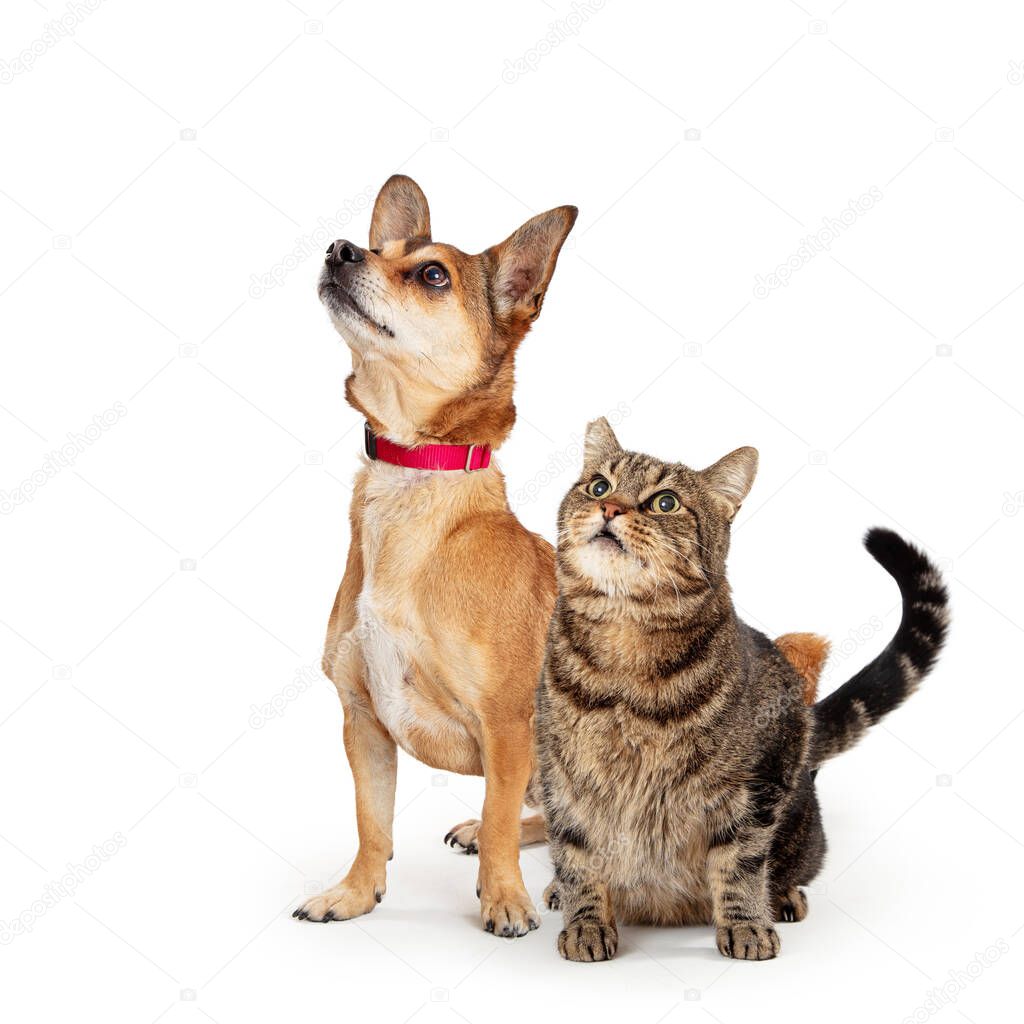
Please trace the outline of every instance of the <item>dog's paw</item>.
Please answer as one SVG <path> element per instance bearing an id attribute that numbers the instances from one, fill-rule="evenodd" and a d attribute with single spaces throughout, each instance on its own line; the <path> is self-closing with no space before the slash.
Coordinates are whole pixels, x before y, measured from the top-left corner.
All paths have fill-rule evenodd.
<path id="1" fill-rule="evenodd" d="M 722 955 L 733 959 L 750 960 L 767 960 L 776 957 L 780 950 L 780 939 L 775 929 L 769 925 L 750 922 L 743 922 L 731 925 L 718 927 L 716 935 L 717 947 Z"/>
<path id="2" fill-rule="evenodd" d="M 570 925 L 559 934 L 558 941 L 558 949 L 561 956 L 567 960 L 581 962 L 595 962 L 613 959 L 617 949 L 617 930 L 614 925 L 609 925 L 593 919 L 586 919 Z"/>
<path id="3" fill-rule="evenodd" d="M 794 887 L 786 892 L 777 902 L 775 920 L 782 922 L 799 922 L 806 918 L 808 911 L 808 903 L 807 898 L 803 890 Z"/>
<path id="4" fill-rule="evenodd" d="M 479 852 L 477 839 L 481 824 L 479 820 L 471 819 L 453 827 L 444 838 L 445 843 L 455 849 L 461 850 L 467 854 L 472 855 Z"/>
<path id="5" fill-rule="evenodd" d="M 560 909 L 560 895 L 558 890 L 556 881 L 553 880 L 544 891 L 542 898 L 544 904 L 547 909 L 554 911 Z"/>
<path id="6" fill-rule="evenodd" d="M 540 916 L 525 891 L 501 893 L 491 897 L 485 892 L 481 897 L 481 914 L 484 930 L 502 937 L 521 937 L 540 926 Z"/>
<path id="7" fill-rule="evenodd" d="M 371 888 L 358 887 L 344 881 L 319 895 L 311 898 L 293 912 L 292 916 L 301 920 L 320 922 L 341 921 L 367 914 L 383 899 L 383 888 Z"/>

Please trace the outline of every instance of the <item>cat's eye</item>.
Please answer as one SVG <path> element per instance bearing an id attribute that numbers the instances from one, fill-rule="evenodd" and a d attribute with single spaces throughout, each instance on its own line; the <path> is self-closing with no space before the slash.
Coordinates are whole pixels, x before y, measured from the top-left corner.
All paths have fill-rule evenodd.
<path id="1" fill-rule="evenodd" d="M 586 491 L 590 496 L 598 499 L 603 497 L 611 491 L 611 485 L 608 480 L 601 476 L 596 476 L 587 486 Z"/>
<path id="2" fill-rule="evenodd" d="M 427 284 L 438 288 L 443 287 L 449 283 L 449 278 L 447 273 L 441 265 L 437 264 L 428 264 L 421 269 L 419 273 L 420 279 Z"/>
<path id="3" fill-rule="evenodd" d="M 670 491 L 663 491 L 652 496 L 648 503 L 648 510 L 657 514 L 670 514 L 679 511 L 682 507 L 681 503 L 677 495 Z"/>

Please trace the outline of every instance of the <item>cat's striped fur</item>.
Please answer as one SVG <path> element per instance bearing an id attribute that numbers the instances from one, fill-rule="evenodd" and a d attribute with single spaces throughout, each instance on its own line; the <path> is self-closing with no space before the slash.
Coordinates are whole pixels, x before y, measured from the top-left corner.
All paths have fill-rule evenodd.
<path id="1" fill-rule="evenodd" d="M 841 688 L 812 708 L 804 702 L 802 679 L 769 639 L 737 618 L 724 574 L 731 522 L 752 482 L 758 456 L 753 449 L 740 449 L 701 473 L 621 449 L 606 420 L 589 426 L 583 477 L 562 502 L 559 517 L 558 594 L 537 703 L 538 759 L 555 876 L 546 896 L 565 916 L 558 949 L 569 960 L 603 960 L 615 955 L 617 922 L 715 924 L 720 953 L 741 959 L 768 959 L 780 951 L 774 920 L 802 920 L 808 905 L 801 889 L 821 868 L 826 845 L 813 783 L 820 762 L 848 748 L 871 725 L 910 694 L 934 661 L 946 633 L 946 591 L 926 557 L 888 530 L 871 530 L 866 541 L 869 551 L 894 576 L 904 597 L 903 622 L 884 653 Z M 679 510 L 652 507 L 666 491 L 679 501 Z"/>

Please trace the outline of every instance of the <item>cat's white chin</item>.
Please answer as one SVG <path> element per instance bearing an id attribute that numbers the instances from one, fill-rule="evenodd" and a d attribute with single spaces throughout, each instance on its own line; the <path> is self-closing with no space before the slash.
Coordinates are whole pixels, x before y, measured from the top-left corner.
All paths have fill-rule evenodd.
<path id="1" fill-rule="evenodd" d="M 575 554 L 578 569 L 597 588 L 610 595 L 622 594 L 633 591 L 638 581 L 638 574 L 643 568 L 636 558 L 629 554 L 614 540 L 604 537 L 597 537 L 576 549 Z"/>

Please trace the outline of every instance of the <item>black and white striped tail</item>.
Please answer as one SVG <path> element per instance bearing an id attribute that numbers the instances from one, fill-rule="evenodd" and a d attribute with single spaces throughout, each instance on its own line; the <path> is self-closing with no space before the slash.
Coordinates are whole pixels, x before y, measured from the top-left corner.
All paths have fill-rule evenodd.
<path id="1" fill-rule="evenodd" d="M 852 747 L 868 728 L 898 706 L 912 694 L 935 663 L 946 637 L 949 619 L 948 594 L 938 570 L 921 551 L 890 530 L 874 527 L 867 533 L 864 543 L 869 552 L 898 583 L 902 597 L 902 618 L 896 634 L 882 653 L 838 689 L 815 705 L 814 762 L 818 764 Z"/>

